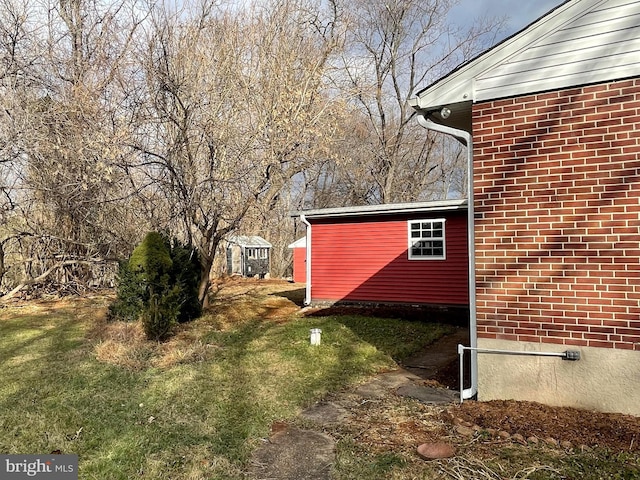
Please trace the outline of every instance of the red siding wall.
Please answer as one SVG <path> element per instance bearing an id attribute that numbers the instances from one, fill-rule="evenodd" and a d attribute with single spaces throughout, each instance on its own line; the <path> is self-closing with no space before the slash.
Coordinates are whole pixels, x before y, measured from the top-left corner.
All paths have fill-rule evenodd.
<path id="1" fill-rule="evenodd" d="M 306 247 L 298 247 L 293 249 L 293 281 L 297 283 L 306 283 Z"/>
<path id="2" fill-rule="evenodd" d="M 466 212 L 446 215 L 432 212 L 411 217 L 411 219 L 426 219 L 445 218 L 446 260 L 408 260 L 408 232 L 407 217 L 323 220 L 310 220 L 312 224 L 312 301 L 400 302 L 405 303 L 449 305 L 468 305 L 468 262 Z"/>
<path id="3" fill-rule="evenodd" d="M 475 168 L 474 183 L 476 222 L 478 333 L 479 337 L 572 345 L 640 350 L 640 79 L 636 79 L 479 104 L 473 110 Z"/>

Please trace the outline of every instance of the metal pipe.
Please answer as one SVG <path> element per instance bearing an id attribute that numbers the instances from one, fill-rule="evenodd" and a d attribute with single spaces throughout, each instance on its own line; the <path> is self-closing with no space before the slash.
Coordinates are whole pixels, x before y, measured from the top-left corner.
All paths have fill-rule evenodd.
<path id="1" fill-rule="evenodd" d="M 304 305 L 311 305 L 311 236 L 312 232 L 311 225 L 307 220 L 304 214 L 300 214 L 300 219 L 302 223 L 306 225 L 306 233 L 305 264 L 305 277 L 306 282 L 305 291 L 305 296 Z"/>
<path id="2" fill-rule="evenodd" d="M 467 147 L 467 203 L 468 207 L 467 216 L 468 244 L 468 253 L 469 257 L 468 268 L 469 311 L 470 317 L 470 343 L 473 348 L 477 347 L 476 295 L 475 253 L 474 217 L 473 182 L 473 146 L 472 135 L 466 131 L 457 129 L 436 123 L 430 120 L 423 115 L 418 115 L 417 119 L 419 124 L 426 129 L 450 135 L 457 139 Z M 471 352 L 471 384 L 470 388 L 464 390 L 464 394 L 465 398 L 472 398 L 477 394 L 478 378 L 477 353 L 475 350 Z M 460 380 L 461 390 L 463 383 L 463 379 L 461 376 Z"/>
<path id="3" fill-rule="evenodd" d="M 568 350 L 563 352 L 550 352 L 528 351 L 520 351 L 496 349 L 491 349 L 472 347 L 467 347 L 461 344 L 458 344 L 459 364 L 460 386 L 460 403 L 463 403 L 465 398 L 463 385 L 462 380 L 464 377 L 464 351 L 467 350 L 477 353 L 524 356 L 555 357 L 561 358 L 564 360 L 568 360 L 575 361 L 580 360 L 580 352 Z"/>

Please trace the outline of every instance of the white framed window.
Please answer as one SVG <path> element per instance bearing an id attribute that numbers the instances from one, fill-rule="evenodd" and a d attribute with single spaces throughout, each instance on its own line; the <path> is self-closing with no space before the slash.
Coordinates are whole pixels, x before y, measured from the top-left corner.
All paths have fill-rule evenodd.
<path id="1" fill-rule="evenodd" d="M 439 219 L 417 220 L 412 220 L 408 221 L 408 256 L 409 260 L 442 260 L 446 258 L 445 245 L 445 219 L 441 218 Z"/>

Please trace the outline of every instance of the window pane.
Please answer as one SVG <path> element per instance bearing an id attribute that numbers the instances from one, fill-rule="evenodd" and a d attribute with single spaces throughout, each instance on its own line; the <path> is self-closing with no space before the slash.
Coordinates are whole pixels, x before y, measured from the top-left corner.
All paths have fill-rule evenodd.
<path id="1" fill-rule="evenodd" d="M 427 259 L 432 258 L 441 259 L 445 257 L 444 238 L 445 233 L 444 228 L 445 222 L 441 220 L 433 221 L 423 220 L 409 221 L 409 256 L 414 259 L 423 258 Z"/>

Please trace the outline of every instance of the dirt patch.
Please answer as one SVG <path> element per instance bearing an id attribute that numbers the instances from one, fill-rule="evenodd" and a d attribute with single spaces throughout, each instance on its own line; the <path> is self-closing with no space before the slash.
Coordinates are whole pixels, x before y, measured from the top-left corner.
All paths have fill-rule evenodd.
<path id="1" fill-rule="evenodd" d="M 436 440 L 440 437 L 461 437 L 456 428 L 463 425 L 474 438 L 482 434 L 487 442 L 498 441 L 516 441 L 533 437 L 544 443 L 546 438 L 551 446 L 602 448 L 617 452 L 640 452 L 640 418 L 623 414 L 597 412 L 566 407 L 554 407 L 526 401 L 504 400 L 483 402 L 468 401 L 461 405 L 452 405 L 441 411 L 436 421 L 433 416 L 438 407 L 425 407 L 419 411 L 415 411 L 415 425 L 411 432 L 406 429 L 411 423 L 408 419 L 402 418 L 395 419 L 403 425 L 404 429 L 393 428 L 394 419 L 390 416 L 387 421 L 387 427 L 380 426 L 376 408 L 369 408 L 370 417 L 365 410 L 351 416 L 362 429 L 367 424 L 371 425 L 368 435 L 359 437 L 365 442 L 368 436 L 372 437 L 371 446 L 384 445 L 389 448 L 393 445 L 399 449 L 413 448 L 421 433 L 424 439 Z M 456 391 L 459 387 L 459 367 L 455 345 L 459 343 L 469 344 L 464 332 L 460 330 L 454 335 L 426 348 L 403 362 L 405 368 L 421 377 L 431 386 L 443 386 Z M 382 308 L 368 307 L 339 306 L 316 310 L 317 315 L 357 314 L 418 320 L 424 319 L 425 311 L 411 307 L 394 308 L 387 306 Z M 386 410 L 389 415 L 395 409 L 388 404 Z M 446 315 L 439 320 L 448 320 Z M 434 428 L 425 428 L 428 423 Z M 467 364 L 465 373 L 470 372 Z M 384 435 L 393 431 L 388 437 Z"/>

